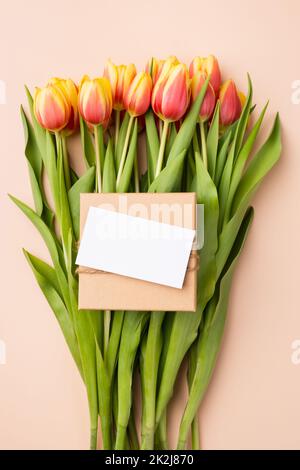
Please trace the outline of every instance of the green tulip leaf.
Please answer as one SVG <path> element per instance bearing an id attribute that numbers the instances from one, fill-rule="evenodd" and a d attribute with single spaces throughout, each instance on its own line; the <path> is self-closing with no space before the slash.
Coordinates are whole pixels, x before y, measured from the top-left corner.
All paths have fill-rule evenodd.
<path id="1" fill-rule="evenodd" d="M 116 450 L 124 448 L 126 430 L 129 422 L 132 403 L 132 388 L 133 370 L 134 362 L 146 322 L 148 320 L 149 314 L 145 312 L 130 311 L 125 314 L 122 332 L 118 362 L 118 396 L 123 398 L 118 403 L 117 431 L 116 442 Z"/>
<path id="2" fill-rule="evenodd" d="M 103 188 L 102 188 L 104 193 L 111 193 L 116 191 L 116 181 L 115 162 L 112 143 L 110 138 L 108 143 L 104 162 L 103 175 Z"/>
<path id="3" fill-rule="evenodd" d="M 159 152 L 159 146 L 160 146 L 158 134 L 154 114 L 151 108 L 146 114 L 145 119 L 146 133 L 147 145 L 148 167 L 149 183 L 151 184 L 154 179 L 155 171 L 157 164 L 157 160 Z"/>
<path id="4" fill-rule="evenodd" d="M 36 211 L 42 218 L 45 221 L 49 228 L 53 227 L 54 214 L 48 205 L 43 187 L 42 178 L 43 163 L 41 154 L 35 132 L 26 115 L 22 107 L 21 108 L 21 117 L 23 125 L 25 142 L 25 155 L 27 159 L 30 179 L 33 197 Z"/>
<path id="5" fill-rule="evenodd" d="M 83 373 L 80 355 L 76 336 L 71 318 L 60 295 L 55 270 L 46 263 L 23 249 L 26 258 L 41 289 L 45 296 L 59 324 L 65 338 L 67 344 L 75 362 L 82 377 L 83 377 Z"/>
<path id="6" fill-rule="evenodd" d="M 241 115 L 237 122 L 237 126 L 235 132 L 234 138 L 229 151 L 222 175 L 219 188 L 220 211 L 219 226 L 219 231 L 221 231 L 223 226 L 226 222 L 225 218 L 228 198 L 230 187 L 232 174 L 236 160 L 236 157 L 238 154 L 242 145 L 243 140 L 246 128 L 247 128 L 249 117 L 251 111 L 252 99 L 252 86 L 249 74 L 248 76 L 248 93 L 245 105 L 243 108 Z"/>
<path id="7" fill-rule="evenodd" d="M 62 239 L 64 248 L 67 246 L 68 242 L 69 233 L 70 229 L 73 229 L 71 216 L 68 196 L 66 186 L 64 170 L 63 155 L 62 150 L 60 145 L 57 158 L 58 183 L 58 189 L 60 198 L 59 201 L 60 212 L 61 218 L 61 222 L 60 226 Z M 68 263 L 71 263 L 71 257 L 68 258 Z"/>
<path id="8" fill-rule="evenodd" d="M 272 130 L 266 142 L 256 154 L 251 161 L 238 186 L 233 199 L 232 208 L 232 214 L 236 211 L 239 205 L 243 204 L 245 199 L 248 200 L 264 177 L 271 169 L 278 160 L 281 153 L 281 142 L 280 121 L 279 116 L 277 113 Z"/>
<path id="9" fill-rule="evenodd" d="M 253 127 L 245 143 L 242 147 L 236 160 L 232 175 L 228 197 L 226 204 L 225 221 L 229 221 L 228 220 L 230 216 L 231 208 L 232 201 L 237 188 L 242 176 L 245 165 L 252 149 L 255 143 L 257 135 L 259 131 L 267 108 L 268 104 L 267 104 L 262 111 L 257 121 Z"/>
<path id="10" fill-rule="evenodd" d="M 111 405 L 111 383 L 109 379 L 102 355 L 100 348 L 96 340 L 95 339 L 96 351 L 96 365 L 98 384 L 102 384 L 98 388 L 98 396 L 99 410 L 101 426 L 103 445 L 104 449 L 112 449 L 112 429 L 111 422 L 112 418 Z"/>
<path id="11" fill-rule="evenodd" d="M 226 316 L 230 289 L 234 267 L 240 254 L 248 233 L 253 217 L 253 209 L 249 209 L 244 218 L 230 255 L 226 266 L 218 283 L 213 297 L 210 301 L 205 311 L 205 315 L 204 324 L 198 339 L 197 362 L 196 369 L 192 380 L 189 393 L 189 398 L 181 423 L 179 432 L 178 449 L 185 449 L 186 442 L 189 430 L 195 415 L 209 383 L 216 361 L 218 352 L 221 344 Z"/>
<path id="12" fill-rule="evenodd" d="M 149 188 L 149 192 L 174 192 L 178 190 L 180 185 L 186 152 L 186 149 L 183 150 L 173 161 L 169 162 L 155 179 Z"/>
<path id="13" fill-rule="evenodd" d="M 40 216 L 42 216 L 44 207 L 43 201 L 38 181 L 37 181 L 35 173 L 29 161 L 28 164 L 29 176 L 30 178 L 31 186 L 33 197 L 36 213 Z"/>
<path id="14" fill-rule="evenodd" d="M 87 125 L 81 116 L 80 117 L 80 129 L 81 141 L 86 168 L 88 168 L 95 165 L 95 150 L 93 144 L 92 137 Z"/>
<path id="15" fill-rule="evenodd" d="M 37 229 L 41 235 L 47 247 L 51 257 L 56 273 L 63 299 L 68 310 L 71 311 L 68 291 L 69 289 L 64 270 L 61 265 L 61 258 L 58 247 L 57 242 L 53 234 L 49 228 L 43 220 L 29 207 L 24 203 L 18 199 L 11 195 L 9 195 L 10 198 L 19 208 L 33 224 Z"/>
<path id="16" fill-rule="evenodd" d="M 236 132 L 235 145 L 236 156 L 238 155 L 242 146 L 243 141 L 245 133 L 246 130 L 248 125 L 250 113 L 252 112 L 252 100 L 253 92 L 251 80 L 250 76 L 248 74 L 248 92 L 245 104 L 242 111 L 241 115 L 238 121 Z"/>
<path id="17" fill-rule="evenodd" d="M 220 275 L 238 232 L 242 220 L 252 197 L 258 188 L 263 179 L 278 160 L 281 152 L 281 146 L 280 125 L 279 116 L 277 115 L 271 132 L 267 140 L 252 160 L 248 168 L 240 182 L 234 197 L 232 209 L 232 215 L 230 219 L 224 226 L 220 234 L 219 241 L 219 246 L 217 254 L 217 267 L 218 275 Z"/>
<path id="18" fill-rule="evenodd" d="M 75 171 L 71 168 L 70 167 L 70 172 L 71 184 L 72 186 L 78 181 L 79 177 Z"/>
<path id="19" fill-rule="evenodd" d="M 116 171 L 118 170 L 124 146 L 128 127 L 130 119 L 130 117 L 129 113 L 126 113 L 121 124 L 118 139 L 117 146 L 115 150 L 115 156 L 116 162 L 115 160 L 116 167 Z"/>
<path id="20" fill-rule="evenodd" d="M 93 192 L 95 181 L 95 167 L 91 166 L 78 180 L 70 189 L 68 193 L 69 205 L 72 218 L 73 227 L 76 240 L 80 239 L 79 238 L 80 226 L 80 194 Z"/>
<path id="21" fill-rule="evenodd" d="M 25 142 L 25 155 L 33 170 L 36 178 L 37 182 L 40 182 L 42 174 L 42 160 L 40 151 L 35 138 L 34 131 L 24 111 L 23 107 L 21 107 L 21 117 L 23 125 Z"/>
<path id="22" fill-rule="evenodd" d="M 219 132 L 220 106 L 218 101 L 216 105 L 214 113 L 210 127 L 207 136 L 207 144 L 206 142 L 207 147 L 208 167 L 209 172 L 213 180 L 214 178 L 216 165 L 216 161 L 218 148 Z"/>
<path id="23" fill-rule="evenodd" d="M 168 158 L 172 149 L 175 139 L 177 135 L 176 124 L 174 123 L 170 123 L 169 130 L 169 134 L 167 139 L 165 151 L 166 158 L 168 161 Z"/>
<path id="24" fill-rule="evenodd" d="M 232 135 L 230 131 L 229 133 L 226 134 L 226 139 L 223 140 L 221 145 L 221 138 L 219 141 L 219 148 L 217 158 L 216 170 L 214 179 L 216 187 L 218 187 L 225 165 L 228 155 L 228 150 L 231 140 Z"/>
<path id="25" fill-rule="evenodd" d="M 29 108 L 35 136 L 40 153 L 42 157 L 42 158 L 46 151 L 46 133 L 45 129 L 42 128 L 38 122 L 35 116 L 34 109 L 34 104 L 33 99 L 29 90 L 25 85 L 25 89 L 27 97 Z"/>
<path id="26" fill-rule="evenodd" d="M 134 127 L 132 133 L 129 147 L 128 152 L 123 170 L 119 184 L 117 188 L 117 192 L 124 193 L 128 191 L 135 159 L 137 150 L 137 146 L 138 126 L 137 119 L 135 119 Z"/>

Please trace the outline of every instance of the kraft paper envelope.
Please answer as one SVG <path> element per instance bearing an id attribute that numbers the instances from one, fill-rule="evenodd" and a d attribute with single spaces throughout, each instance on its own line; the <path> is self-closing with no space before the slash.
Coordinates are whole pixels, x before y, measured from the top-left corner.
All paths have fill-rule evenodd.
<path id="1" fill-rule="evenodd" d="M 162 311 L 196 311 L 197 292 L 197 275 L 198 261 L 196 252 L 192 252 L 188 265 L 183 284 L 181 289 L 103 271 L 84 267 L 79 267 L 79 309 Z M 114 193 L 94 194 L 81 194 L 80 207 L 80 232 L 81 238 L 90 207 L 99 207 L 106 210 L 111 210 L 132 216 L 142 218 L 195 230 L 196 226 L 196 193 L 128 193 L 124 194 Z"/>

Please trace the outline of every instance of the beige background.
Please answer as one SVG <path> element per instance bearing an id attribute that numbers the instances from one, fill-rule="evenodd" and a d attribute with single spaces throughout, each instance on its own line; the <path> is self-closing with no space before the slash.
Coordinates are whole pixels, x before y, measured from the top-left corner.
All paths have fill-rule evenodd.
<path id="1" fill-rule="evenodd" d="M 70 76 L 77 80 L 85 73 L 101 74 L 105 59 L 109 56 L 116 62 L 134 61 L 141 68 L 150 55 L 162 57 L 173 54 L 188 62 L 196 55 L 214 54 L 218 56 L 225 77 L 234 76 L 241 89 L 246 87 L 246 71 L 251 72 L 257 104 L 261 107 L 267 98 L 271 99 L 267 123 L 268 128 L 276 110 L 280 110 L 283 126 L 284 151 L 280 162 L 254 200 L 256 212 L 254 223 L 235 275 L 226 332 L 216 372 L 200 413 L 203 447 L 207 449 L 300 448 L 300 365 L 292 364 L 292 342 L 300 337 L 299 265 L 300 139 L 300 105 L 291 104 L 292 82 L 300 78 L 299 46 L 300 42 L 300 4 L 298 0 L 234 0 L 207 2 L 196 0 L 109 1 L 45 0 L 2 0 L 0 37 L 1 57 L 0 78 L 7 84 L 7 105 L 0 105 L 1 149 L 0 191 L 1 195 L 1 253 L 0 340 L 6 341 L 7 365 L 0 365 L 0 449 L 66 448 L 88 448 L 88 416 L 84 389 L 54 318 L 29 269 L 21 251 L 22 246 L 45 258 L 45 248 L 34 228 L 8 200 L 7 191 L 28 202 L 32 203 L 26 164 L 23 154 L 23 136 L 19 114 L 19 103 L 25 103 L 24 82 L 32 89 L 37 84 L 42 85 L 51 75 Z M 179 389 L 173 410 L 175 422 L 183 394 Z"/>

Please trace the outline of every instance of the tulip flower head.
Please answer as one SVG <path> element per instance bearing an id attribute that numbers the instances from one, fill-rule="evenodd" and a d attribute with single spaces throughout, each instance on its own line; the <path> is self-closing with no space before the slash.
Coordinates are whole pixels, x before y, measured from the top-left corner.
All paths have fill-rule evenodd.
<path id="1" fill-rule="evenodd" d="M 71 113 L 71 108 L 70 103 L 66 97 L 60 86 L 55 83 L 49 84 L 42 88 L 36 88 L 34 99 L 34 112 L 37 120 L 42 127 L 52 132 L 57 132 L 62 130 L 68 124 Z"/>
<path id="2" fill-rule="evenodd" d="M 125 109 L 126 107 L 124 100 L 130 86 L 133 80 L 136 75 L 136 68 L 134 64 L 116 66 L 111 60 L 108 60 L 104 69 L 104 77 L 106 77 L 110 83 L 111 87 L 113 102 L 113 109 L 120 111 Z"/>
<path id="3" fill-rule="evenodd" d="M 157 81 L 159 77 L 164 64 L 164 60 L 158 59 L 157 59 L 153 57 L 147 63 L 145 69 L 146 72 L 149 73 L 152 79 L 153 84 L 155 84 Z"/>
<path id="4" fill-rule="evenodd" d="M 190 82 L 186 66 L 182 64 L 173 65 L 171 61 L 168 58 L 163 67 L 160 76 L 154 87 L 152 95 L 152 107 L 155 113 L 162 119 L 171 122 L 177 121 L 182 118 L 186 111 L 189 104 L 190 94 Z"/>
<path id="5" fill-rule="evenodd" d="M 78 100 L 78 89 L 75 83 L 70 79 L 63 79 L 55 77 L 49 80 L 48 85 L 57 85 L 61 90 L 69 103 L 70 107 L 70 115 L 69 120 L 66 126 L 64 127 L 63 132 L 65 135 L 69 135 L 75 132 L 78 128 L 79 123 Z"/>
<path id="6" fill-rule="evenodd" d="M 201 107 L 199 115 L 199 119 L 204 122 L 208 120 L 212 116 L 214 109 L 216 100 L 215 95 L 214 89 L 209 82 Z M 195 101 L 201 90 L 206 80 L 206 75 L 202 72 L 198 72 L 193 75 L 191 82 L 191 89 L 192 101 Z"/>
<path id="7" fill-rule="evenodd" d="M 239 93 L 233 80 L 228 80 L 223 83 L 220 89 L 219 97 L 220 105 L 220 121 L 222 126 L 226 126 L 230 125 L 237 120 L 240 116 L 245 99 L 243 94 Z"/>
<path id="8" fill-rule="evenodd" d="M 157 59 L 153 57 L 153 58 L 150 59 L 146 65 L 145 70 L 147 72 L 151 75 L 153 85 L 155 85 L 159 78 L 166 60 Z M 176 56 L 170 56 L 167 60 L 170 65 L 175 65 L 179 64 L 179 62 Z"/>
<path id="9" fill-rule="evenodd" d="M 145 72 L 139 72 L 134 79 L 131 84 L 124 98 L 124 101 L 126 108 L 130 115 L 136 117 L 145 114 L 149 107 L 151 99 L 152 82 L 151 78 L 149 74 Z"/>
<path id="10" fill-rule="evenodd" d="M 195 57 L 190 65 L 189 73 L 191 78 L 198 72 L 203 72 L 206 76 L 210 76 L 210 82 L 214 90 L 215 94 L 217 94 L 221 84 L 221 74 L 218 62 L 215 56 L 211 55 L 205 58 L 199 57 Z"/>
<path id="11" fill-rule="evenodd" d="M 112 94 L 110 84 L 106 77 L 91 79 L 86 75 L 82 80 L 79 87 L 78 103 L 79 111 L 84 120 L 90 125 L 107 125 L 109 119 L 112 111 Z"/>

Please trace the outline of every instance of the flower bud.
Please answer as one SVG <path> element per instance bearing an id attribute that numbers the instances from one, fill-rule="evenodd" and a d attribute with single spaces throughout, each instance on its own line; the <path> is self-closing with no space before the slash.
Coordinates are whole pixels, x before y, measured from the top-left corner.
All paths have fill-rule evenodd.
<path id="1" fill-rule="evenodd" d="M 64 127 L 63 132 L 65 135 L 69 135 L 75 132 L 78 128 L 79 123 L 78 100 L 78 89 L 75 83 L 70 79 L 61 79 L 56 77 L 49 80 L 48 84 L 53 85 L 57 85 L 61 90 L 69 103 L 70 107 L 70 115 L 69 120 L 66 126 Z"/>
<path id="2" fill-rule="evenodd" d="M 105 67 L 104 72 L 104 76 L 109 80 L 111 87 L 113 102 L 113 109 L 118 110 L 124 110 L 126 106 L 124 100 L 132 81 L 136 75 L 136 68 L 134 64 L 116 66 L 111 60 L 108 60 Z"/>
<path id="3" fill-rule="evenodd" d="M 209 82 L 201 107 L 199 115 L 200 120 L 204 122 L 208 120 L 211 117 L 214 110 L 216 100 L 215 95 L 214 89 Z M 206 75 L 202 72 L 198 72 L 194 74 L 194 75 L 191 81 L 191 90 L 192 100 L 195 101 L 201 90 L 206 80 Z"/>
<path id="4" fill-rule="evenodd" d="M 145 70 L 147 72 L 151 75 L 153 85 L 155 85 L 159 78 L 166 60 L 155 59 L 154 57 L 150 59 L 146 65 Z M 178 59 L 174 56 L 170 56 L 167 60 L 170 65 L 178 65 L 179 63 Z"/>
<path id="5" fill-rule="evenodd" d="M 181 119 L 185 113 L 189 104 L 190 95 L 190 91 L 188 73 L 186 66 L 183 64 L 173 65 L 169 58 L 164 65 L 159 78 L 153 89 L 152 98 L 152 107 L 154 111 L 160 118 L 171 122 Z"/>
<path id="6" fill-rule="evenodd" d="M 60 87 L 55 84 L 49 84 L 43 88 L 36 88 L 34 99 L 34 111 L 37 120 L 42 127 L 53 132 L 57 132 L 64 128 L 68 124 L 71 112 L 71 106 Z"/>
<path id="7" fill-rule="evenodd" d="M 221 85 L 219 96 L 220 106 L 220 121 L 223 126 L 227 126 L 232 124 L 234 122 L 240 117 L 244 100 L 244 95 L 239 93 L 233 80 L 228 80 Z"/>
<path id="8" fill-rule="evenodd" d="M 82 80 L 79 87 L 78 103 L 80 114 L 87 123 L 91 125 L 107 125 L 109 119 L 112 111 L 112 95 L 109 81 L 105 78 L 99 78 L 91 79 L 86 75 Z"/>
<path id="9" fill-rule="evenodd" d="M 199 57 L 194 58 L 190 65 L 189 73 L 191 78 L 198 72 L 202 72 L 206 74 L 206 76 L 210 76 L 210 82 L 214 90 L 215 94 L 217 94 L 221 84 L 221 74 L 218 62 L 215 56 L 211 55 L 205 58 Z"/>
<path id="10" fill-rule="evenodd" d="M 149 74 L 145 72 L 139 72 L 134 79 L 131 84 L 124 98 L 125 105 L 127 110 L 129 114 L 136 117 L 144 114 L 148 109 L 150 104 L 151 98 L 152 83 L 151 78 Z"/>

